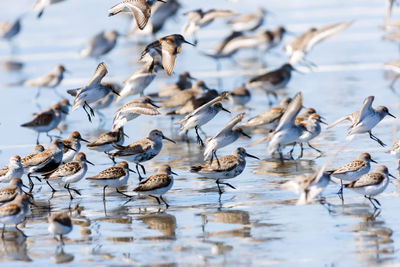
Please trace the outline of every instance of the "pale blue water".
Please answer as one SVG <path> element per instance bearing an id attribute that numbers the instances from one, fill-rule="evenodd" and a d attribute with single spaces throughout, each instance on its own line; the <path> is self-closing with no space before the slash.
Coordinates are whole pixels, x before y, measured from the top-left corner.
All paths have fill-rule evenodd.
<path id="1" fill-rule="evenodd" d="M 55 258 L 57 243 L 47 232 L 47 209 L 34 209 L 22 229 L 29 238 L 7 239 L 0 242 L 0 261 L 9 266 L 27 265 L 32 266 L 51 265 L 63 258 L 70 266 L 83 265 L 208 265 L 361 266 L 381 264 L 398 265 L 400 218 L 397 211 L 400 207 L 399 194 L 393 183 L 379 198 L 383 208 L 380 215 L 374 220 L 367 201 L 355 193 L 347 192 L 344 207 L 336 196 L 338 186 L 331 184 L 324 193 L 333 206 L 333 212 L 329 213 L 322 205 L 294 206 L 296 195 L 279 189 L 279 184 L 324 163 L 327 157 L 316 158 L 312 151 L 307 150 L 304 159 L 281 164 L 264 160 L 258 162 L 250 158 L 243 174 L 230 181 L 238 190 L 227 189 L 219 202 L 215 183 L 211 180 L 196 177 L 188 171 L 189 166 L 202 160 L 202 154 L 197 145 L 181 143 L 177 145 L 166 142 L 160 155 L 145 165 L 150 174 L 160 163 L 169 163 L 178 174 L 174 186 L 165 197 L 171 206 L 168 210 L 151 199 L 140 199 L 123 205 L 126 200 L 110 190 L 107 196 L 106 211 L 101 200 L 102 189 L 83 180 L 74 186 L 80 188 L 83 196 L 70 202 L 67 192 L 58 192 L 52 199 L 48 186 L 35 186 L 35 199 L 41 206 L 50 205 L 55 210 L 79 206 L 80 214 L 73 212 L 74 230 L 68 236 L 63 254 Z M 398 97 L 388 89 L 389 80 L 384 79 L 383 63 L 398 59 L 398 46 L 381 40 L 384 9 L 384 1 L 248 1 L 240 0 L 236 3 L 221 0 L 217 1 L 182 1 L 183 5 L 175 19 L 170 20 L 158 37 L 179 32 L 185 20 L 181 13 L 196 8 L 229 8 L 238 12 L 251 12 L 261 4 L 274 13 L 266 22 L 265 28 L 283 25 L 297 34 L 312 26 L 320 26 L 354 19 L 354 24 L 347 30 L 315 47 L 308 58 L 320 67 L 314 72 L 305 74 L 294 73 L 292 81 L 282 95 L 292 96 L 301 89 L 304 95 L 304 105 L 314 107 L 330 122 L 359 108 L 365 96 L 375 95 L 375 105 L 387 105 L 394 115 L 399 116 Z M 19 74 L 0 73 L 0 83 L 3 84 L 37 76 L 52 69 L 56 64 L 63 63 L 71 72 L 57 90 L 66 96 L 65 90 L 83 85 L 92 74 L 99 61 L 92 59 L 78 59 L 77 53 L 86 43 L 88 38 L 104 29 L 126 30 L 130 21 L 121 16 L 107 17 L 107 9 L 118 1 L 71 0 L 49 7 L 39 21 L 31 11 L 23 21 L 22 32 L 15 40 L 16 52 L 10 57 L 10 45 L 0 41 L 0 61 L 12 58 L 25 62 L 24 70 Z M 222 72 L 216 73 L 216 63 L 200 53 L 212 49 L 222 37 L 229 34 L 223 23 L 217 21 L 199 32 L 199 47 L 184 46 L 178 58 L 173 77 L 161 74 L 145 92 L 155 91 L 163 85 L 174 82 L 181 71 L 189 70 L 194 76 L 205 80 L 210 87 L 218 87 L 217 77 L 221 77 L 224 90 L 230 90 L 249 79 L 241 73 L 260 73 L 262 64 L 253 59 L 260 54 L 249 51 L 237 54 L 234 60 L 222 60 Z M 30 152 L 36 139 L 36 133 L 18 126 L 30 119 L 30 114 L 38 110 L 36 104 L 46 107 L 58 100 L 53 92 L 44 90 L 38 104 L 33 99 L 37 89 L 3 86 L 1 90 L 0 163 L 4 165 L 13 154 L 25 155 Z M 341 152 L 331 165 L 336 166 L 355 158 L 360 152 L 370 152 L 380 164 L 386 164 L 394 175 L 398 175 L 394 159 L 366 136 L 361 136 L 344 147 L 345 127 L 325 131 L 311 143 L 329 154 L 340 147 Z M 118 40 L 118 47 L 103 59 L 109 70 L 107 79 L 120 82 L 140 66 L 136 63 L 143 45 L 136 45 L 138 37 Z M 141 117 L 126 124 L 127 144 L 144 137 L 154 128 L 162 129 L 166 136 L 177 139 L 176 126 L 172 131 L 169 117 Z M 92 125 L 87 120 L 83 110 L 79 109 L 68 116 L 68 128 L 62 137 L 74 130 L 79 130 L 84 138 L 92 140 L 99 133 L 97 117 Z M 9 20 L 30 9 L 33 1 L 16 1 L 2 0 L 0 4 L 0 18 Z M 105 155 L 82 148 L 89 160 L 95 163 L 96 167 L 89 167 L 88 177 L 112 165 Z M 246 119 L 268 108 L 263 92 L 254 91 Z M 373 132 L 387 144 L 392 144 L 392 126 L 398 121 L 386 120 Z M 279 67 L 286 59 L 281 46 L 272 52 L 264 55 L 263 61 L 271 68 Z M 216 119 L 203 128 L 211 136 L 234 115 L 220 113 Z M 219 155 L 229 154 L 237 146 L 248 146 L 249 140 L 241 139 L 236 143 L 218 151 Z M 266 144 L 247 148 L 250 153 L 266 159 Z M 110 128 L 113 115 L 118 106 L 113 106 L 104 111 L 107 119 L 102 131 Z M 133 189 L 137 183 L 136 175 L 132 175 L 127 190 Z M 40 142 L 46 144 L 49 140 L 43 135 Z M 263 136 L 254 135 L 253 141 Z M 144 43 L 154 40 L 151 36 Z"/>

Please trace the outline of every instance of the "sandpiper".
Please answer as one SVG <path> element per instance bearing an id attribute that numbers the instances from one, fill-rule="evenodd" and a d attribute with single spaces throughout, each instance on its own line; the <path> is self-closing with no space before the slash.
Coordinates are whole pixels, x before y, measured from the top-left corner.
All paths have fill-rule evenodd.
<path id="1" fill-rule="evenodd" d="M 383 106 L 379 106 L 373 109 L 372 104 L 374 100 L 374 96 L 368 96 L 364 101 L 362 106 L 360 110 L 347 115 L 339 119 L 327 127 L 327 129 L 331 128 L 343 121 L 348 120 L 353 124 L 349 127 L 347 139 L 351 140 L 355 134 L 369 133 L 370 138 L 378 143 L 382 146 L 386 146 L 382 141 L 372 134 L 372 129 L 387 115 L 396 118 L 395 116 L 390 113 L 387 107 Z"/>
<path id="2" fill-rule="evenodd" d="M 108 152 L 114 150 L 113 144 L 122 145 L 124 142 L 124 134 L 123 127 L 102 134 L 94 141 L 87 144 L 87 148 L 108 154 Z"/>
<path id="3" fill-rule="evenodd" d="M 207 163 L 191 166 L 191 172 L 196 173 L 203 176 L 212 178 L 216 179 L 217 187 L 218 185 L 219 194 L 223 194 L 219 184 L 223 184 L 235 189 L 237 189 L 228 183 L 221 182 L 221 180 L 230 179 L 235 177 L 241 174 L 245 168 L 246 164 L 246 156 L 258 159 L 260 158 L 247 153 L 243 147 L 239 147 L 233 151 L 232 155 L 224 156 Z"/>
<path id="4" fill-rule="evenodd" d="M 143 194 L 150 196 L 154 198 L 158 201 L 158 204 L 161 204 L 160 199 L 161 199 L 168 209 L 169 206 L 168 203 L 163 199 L 162 195 L 164 195 L 167 191 L 171 189 L 174 183 L 174 178 L 172 174 L 177 175 L 176 173 L 172 171 L 169 165 L 165 164 L 160 166 L 156 174 L 150 176 L 144 180 L 142 180 L 139 184 L 133 191 L 138 193 Z M 155 196 L 158 195 L 159 197 Z"/>
<path id="5" fill-rule="evenodd" d="M 213 137 L 209 138 L 205 141 L 206 145 L 204 152 L 204 160 L 208 160 L 210 158 L 211 163 L 214 157 L 215 157 L 218 163 L 218 157 L 217 159 L 216 151 L 220 148 L 224 147 L 234 142 L 242 135 L 248 138 L 252 138 L 244 132 L 243 132 L 242 128 L 234 125 L 238 124 L 244 117 L 246 113 L 241 113 L 238 115 L 225 125 L 225 127 L 215 134 Z"/>
<path id="6" fill-rule="evenodd" d="M 78 131 L 74 131 L 65 139 L 63 141 L 64 144 L 63 153 L 62 163 L 65 163 L 71 161 L 78 152 L 80 151 L 81 145 L 80 141 L 85 141 L 83 142 L 89 143 L 90 142 L 84 139 L 83 139 Z M 73 148 L 71 149 L 67 148 L 69 147 Z"/>
<path id="7" fill-rule="evenodd" d="M 385 190 L 389 183 L 389 176 L 397 180 L 397 178 L 390 174 L 387 167 L 383 165 L 379 165 L 374 171 L 361 176 L 358 180 L 354 181 L 349 184 L 345 185 L 345 187 L 353 190 L 361 194 L 371 202 L 375 209 L 377 209 L 375 203 L 379 206 L 381 206 L 380 202 L 374 197 L 381 193 Z"/>
<path id="8" fill-rule="evenodd" d="M 291 71 L 295 70 L 291 64 L 286 63 L 280 67 L 281 68 L 266 73 L 255 77 L 249 80 L 245 85 L 251 88 L 259 88 L 263 89 L 268 93 L 275 93 L 272 91 L 286 87 L 289 82 L 291 78 Z"/>
<path id="9" fill-rule="evenodd" d="M 329 25 L 319 29 L 315 28 L 310 28 L 304 33 L 298 36 L 292 40 L 289 44 L 285 46 L 286 53 L 289 58 L 289 64 L 295 64 L 302 60 L 308 62 L 304 58 L 307 53 L 310 52 L 313 47 L 318 43 L 346 29 L 354 22 L 352 21 L 348 22 L 340 23 Z"/>
<path id="10" fill-rule="evenodd" d="M 245 128 L 254 128 L 262 126 L 266 126 L 269 130 L 274 131 L 277 126 L 280 120 L 287 108 L 292 99 L 289 97 L 285 97 L 287 98 L 282 99 L 279 106 L 274 107 L 256 116 L 249 119 L 244 123 L 241 126 Z"/>
<path id="11" fill-rule="evenodd" d="M 8 225 L 15 225 L 15 228 L 20 231 L 17 227 L 18 224 L 22 222 L 25 218 L 29 210 L 28 204 L 30 204 L 29 196 L 26 194 L 22 194 L 17 196 L 16 197 L 13 201 L 12 201 L 0 207 L 0 221 L 3 225 L 2 234 L 2 238 L 4 238 L 4 234 L 5 226 Z"/>
<path id="12" fill-rule="evenodd" d="M 11 22 L 4 21 L 0 21 L 0 37 L 10 41 L 20 32 L 21 28 L 21 22 L 22 16 L 20 17 L 18 17 L 15 21 Z"/>
<path id="13" fill-rule="evenodd" d="M 154 80 L 159 69 L 162 68 L 161 63 L 153 61 L 149 63 L 146 63 L 143 67 L 136 71 L 131 74 L 124 82 L 124 86 L 118 95 L 121 95 L 117 98 L 117 102 L 130 95 L 140 94 L 140 96 L 144 96 L 144 91 Z"/>
<path id="14" fill-rule="evenodd" d="M 296 142 L 305 130 L 306 130 L 304 126 L 295 124 L 295 119 L 297 115 L 300 111 L 302 107 L 303 98 L 301 92 L 297 93 L 288 106 L 287 109 L 281 118 L 277 127 L 269 136 L 268 153 L 271 155 L 277 151 L 279 151 L 280 157 L 283 161 L 282 151 L 281 153 L 281 147 L 285 146 L 292 143 Z"/>
<path id="15" fill-rule="evenodd" d="M 97 113 L 99 116 L 100 123 L 104 121 L 105 119 L 105 115 L 99 110 L 105 109 L 109 107 L 116 101 L 117 97 L 120 97 L 115 93 L 119 94 L 122 88 L 118 83 L 112 82 L 101 82 L 102 85 L 112 88 L 112 90 L 109 90 L 107 94 L 103 97 L 91 104 L 92 109 L 94 109 L 95 113 Z"/>
<path id="16" fill-rule="evenodd" d="M 34 5 L 33 8 L 34 11 L 38 11 L 37 18 L 41 18 L 46 7 L 48 7 L 50 5 L 65 1 L 66 0 L 36 0 Z"/>
<path id="17" fill-rule="evenodd" d="M 151 131 L 148 137 L 133 143 L 127 146 L 113 145 L 118 151 L 109 154 L 109 157 L 114 161 L 114 157 L 121 158 L 127 160 L 136 164 L 136 169 L 139 176 L 139 180 L 143 179 L 137 166 L 139 166 L 142 168 L 143 173 L 146 174 L 145 168 L 141 163 L 149 160 L 153 158 L 159 154 L 162 148 L 162 141 L 164 139 L 174 143 L 176 142 L 164 136 L 164 135 L 161 131 L 156 129 Z"/>
<path id="18" fill-rule="evenodd" d="M 261 7 L 257 9 L 255 13 L 247 14 L 239 16 L 236 18 L 231 20 L 227 23 L 233 30 L 237 32 L 246 31 L 251 31 L 255 30 L 261 26 L 264 22 L 264 18 L 268 11 Z"/>
<path id="19" fill-rule="evenodd" d="M 176 108 L 183 105 L 192 99 L 196 98 L 202 94 L 206 91 L 210 90 L 210 88 L 206 85 L 204 81 L 198 80 L 193 84 L 192 88 L 180 91 L 173 95 L 168 99 L 164 101 L 163 102 L 162 107 L 165 108 Z"/>
<path id="20" fill-rule="evenodd" d="M 370 162 L 378 163 L 376 161 L 372 159 L 370 154 L 368 153 L 361 153 L 356 159 L 336 169 L 332 170 L 332 177 L 334 177 L 340 179 L 341 184 L 341 188 L 339 192 L 337 193 L 343 195 L 343 181 L 348 181 L 352 182 L 355 181 L 365 174 L 367 174 L 370 170 Z"/>
<path id="21" fill-rule="evenodd" d="M 90 81 L 84 87 L 77 89 L 68 90 L 68 93 L 75 97 L 74 102 L 74 106 L 73 104 L 72 110 L 76 110 L 80 106 L 82 106 L 87 115 L 90 122 L 91 122 L 91 115 L 94 116 L 94 110 L 88 105 L 100 99 L 104 96 L 111 91 L 118 95 L 118 94 L 111 86 L 103 85 L 102 86 L 101 81 L 108 72 L 105 64 L 102 61 L 97 67 Z M 86 109 L 86 105 L 90 109 L 90 114 Z"/>
<path id="22" fill-rule="evenodd" d="M 132 120 L 136 118 L 141 115 L 152 115 L 152 116 L 161 114 L 157 111 L 158 106 L 152 102 L 154 101 L 147 97 L 141 97 L 131 101 L 127 103 L 120 108 L 116 111 L 113 120 L 113 124 L 112 129 L 115 130 L 120 128 L 124 126 L 127 122 Z"/>
<path id="23" fill-rule="evenodd" d="M 55 236 L 59 235 L 61 243 L 63 244 L 63 235 L 65 235 L 71 232 L 73 228 L 72 222 L 70 217 L 67 212 L 59 212 L 51 214 L 48 218 L 48 231 Z"/>
<path id="24" fill-rule="evenodd" d="M 182 32 L 184 36 L 190 35 L 194 37 L 196 44 L 197 40 L 195 34 L 199 29 L 204 27 L 208 25 L 212 22 L 217 18 L 228 18 L 233 17 L 238 15 L 238 14 L 229 10 L 223 9 L 211 9 L 207 11 L 203 11 L 202 9 L 193 10 L 183 14 L 187 17 L 187 23 L 183 26 Z"/>
<path id="25" fill-rule="evenodd" d="M 178 80 L 176 83 L 164 86 L 158 93 L 153 94 L 149 94 L 150 97 L 162 97 L 160 98 L 166 97 L 170 97 L 178 93 L 183 90 L 187 89 L 192 88 L 192 80 L 194 79 L 190 74 L 189 72 L 182 72 L 179 76 Z"/>
<path id="26" fill-rule="evenodd" d="M 6 187 L 0 189 L 0 205 L 4 205 L 4 204 L 9 202 L 15 199 L 17 195 L 23 194 L 23 192 L 22 187 L 26 187 L 23 183 L 21 179 L 22 178 L 16 178 L 16 177 L 11 179 L 9 185 Z"/>
<path id="27" fill-rule="evenodd" d="M 52 137 L 47 133 L 50 131 L 57 128 L 60 123 L 62 119 L 62 114 L 65 112 L 60 104 L 55 104 L 50 108 L 43 111 L 35 114 L 32 120 L 28 122 L 21 125 L 22 127 L 26 127 L 35 131 L 38 133 L 36 143 L 39 144 L 39 141 L 40 133 L 45 132 L 50 139 L 52 141 Z"/>
<path id="28" fill-rule="evenodd" d="M 250 101 L 251 97 L 251 93 L 244 84 L 242 86 L 234 88 L 230 93 L 230 96 L 232 100 L 235 105 L 244 106 Z"/>
<path id="29" fill-rule="evenodd" d="M 321 133 L 321 127 L 320 123 L 326 124 L 322 119 L 320 115 L 316 114 L 311 114 L 307 119 L 306 121 L 301 122 L 302 125 L 305 129 L 299 138 L 300 148 L 301 146 L 301 150 L 300 159 L 303 155 L 303 144 L 305 143 L 312 149 L 316 151 L 322 155 L 322 151 L 316 148 L 310 144 L 310 141 L 316 137 Z"/>
<path id="30" fill-rule="evenodd" d="M 34 151 L 28 154 L 21 159 L 21 162 L 23 165 L 33 157 L 38 154 L 44 151 L 45 149 L 42 144 L 38 144 L 34 147 Z"/>
<path id="31" fill-rule="evenodd" d="M 129 169 L 129 165 L 125 160 L 116 164 L 115 166 L 105 169 L 95 176 L 91 177 L 87 177 L 86 179 L 93 182 L 98 185 L 103 186 L 103 200 L 105 200 L 105 188 L 110 187 L 116 188 L 116 192 L 123 195 L 127 197 L 132 197 L 125 194 L 118 189 L 118 188 L 126 185 L 129 177 L 129 172 L 134 170 Z"/>
<path id="32" fill-rule="evenodd" d="M 326 188 L 330 181 L 330 172 L 324 170 L 323 166 L 319 171 L 311 174 L 298 176 L 294 179 L 289 181 L 282 185 L 283 189 L 289 190 L 299 195 L 300 195 L 296 205 L 301 205 L 308 204 L 313 201 L 316 197 L 320 195 L 325 188 Z"/>
<path id="33" fill-rule="evenodd" d="M 49 185 L 53 192 L 57 191 L 51 186 L 50 182 L 54 182 L 59 184 L 63 184 L 65 189 L 67 189 L 72 201 L 73 197 L 70 191 L 72 190 L 79 195 L 81 195 L 77 189 L 70 188 L 70 183 L 75 183 L 81 180 L 85 175 L 87 171 L 87 164 L 95 165 L 87 160 L 85 153 L 79 152 L 73 157 L 73 161 L 65 163 L 64 165 L 60 165 L 57 169 L 50 173 L 44 175 L 43 179 L 45 179 L 47 184 Z"/>
<path id="34" fill-rule="evenodd" d="M 30 191 L 32 191 L 34 185 L 31 179 L 31 174 L 43 174 L 48 173 L 56 169 L 60 165 L 62 160 L 63 154 L 64 142 L 60 139 L 56 139 L 51 142 L 48 148 L 32 157 L 22 163 L 24 168 L 24 172 L 28 174 L 27 175 L 29 180 L 30 187 Z M 39 180 L 41 179 L 35 177 Z"/>
<path id="35" fill-rule="evenodd" d="M 0 182 L 2 183 L 6 183 L 10 182 L 11 179 L 15 177 L 22 177 L 24 170 L 22 165 L 20 156 L 16 155 L 15 155 L 10 158 L 8 165 L 4 166 L 0 171 Z"/>
<path id="36" fill-rule="evenodd" d="M 70 109 L 71 105 L 68 99 L 66 98 L 62 98 L 59 103 L 61 106 L 61 111 L 62 109 L 61 116 L 61 121 L 65 121 L 67 116 L 69 112 L 69 107 Z"/>
<path id="37" fill-rule="evenodd" d="M 110 31 L 103 31 L 99 33 L 90 39 L 88 46 L 80 51 L 79 54 L 80 57 L 91 57 L 98 58 L 108 53 L 112 50 L 113 50 L 116 45 L 118 38 L 120 35 L 117 31 L 113 30 L 108 30 Z"/>
<path id="38" fill-rule="evenodd" d="M 109 12 L 108 16 L 113 16 L 121 12 L 129 12 L 133 15 L 140 30 L 143 30 L 147 23 L 151 15 L 151 6 L 155 3 L 153 2 L 159 1 L 165 3 L 165 1 L 161 0 L 125 0 L 121 2 L 112 7 L 107 11 Z"/>
<path id="39" fill-rule="evenodd" d="M 174 68 L 177 55 L 180 53 L 181 49 L 183 43 L 187 43 L 193 46 L 193 44 L 185 40 L 183 36 L 179 34 L 174 34 L 163 37 L 146 46 L 145 50 L 142 52 L 141 56 L 140 61 L 154 61 L 154 59 L 158 54 L 161 58 L 162 65 L 167 75 L 171 76 Z"/>
<path id="40" fill-rule="evenodd" d="M 181 134 L 189 130 L 194 128 L 196 132 L 198 142 L 201 146 L 205 146 L 198 132 L 199 128 L 207 123 L 216 116 L 219 111 L 223 110 L 229 113 L 231 112 L 224 108 L 220 102 L 229 95 L 225 91 L 222 95 L 217 97 L 203 105 L 199 107 L 195 110 L 174 124 L 181 124 L 180 132 Z"/>
<path id="41" fill-rule="evenodd" d="M 35 97 L 38 98 L 40 95 L 40 90 L 43 88 L 54 88 L 58 86 L 62 81 L 64 78 L 64 73 L 67 72 L 67 71 L 63 65 L 57 65 L 53 70 L 48 73 L 36 78 L 28 80 L 24 82 L 24 86 L 31 87 L 37 87 L 38 89 L 37 93 Z"/>

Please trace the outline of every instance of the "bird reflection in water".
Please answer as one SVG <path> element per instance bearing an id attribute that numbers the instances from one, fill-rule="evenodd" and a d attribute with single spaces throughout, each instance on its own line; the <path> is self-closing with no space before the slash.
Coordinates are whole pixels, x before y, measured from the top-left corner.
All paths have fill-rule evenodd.
<path id="1" fill-rule="evenodd" d="M 4 238 L 1 239 L 0 244 L 0 262 L 17 261 L 22 261 L 29 262 L 33 260 L 28 256 L 27 251 L 26 237 L 24 236 L 22 232 L 16 230 L 14 231 L 7 231 Z"/>
<path id="2" fill-rule="evenodd" d="M 137 218 L 147 225 L 149 229 L 158 231 L 163 235 L 161 236 L 149 236 L 144 238 L 144 239 L 151 240 L 164 240 L 162 239 L 174 240 L 176 239 L 176 235 L 175 231 L 177 226 L 176 222 L 176 218 L 174 215 L 163 212 L 159 213 L 150 213 L 146 215 Z"/>

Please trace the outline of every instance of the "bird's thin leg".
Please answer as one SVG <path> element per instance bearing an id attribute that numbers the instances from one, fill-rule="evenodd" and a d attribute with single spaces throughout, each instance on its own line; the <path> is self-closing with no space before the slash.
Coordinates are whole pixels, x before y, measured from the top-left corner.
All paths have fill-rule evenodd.
<path id="1" fill-rule="evenodd" d="M 322 151 L 318 149 L 313 146 L 308 142 L 309 143 L 307 143 L 310 148 L 313 149 L 322 155 L 324 153 Z"/>
<path id="2" fill-rule="evenodd" d="M 103 188 L 103 201 L 105 201 L 105 191 L 107 186 L 106 184 Z"/>
<path id="3" fill-rule="evenodd" d="M 49 181 L 46 180 L 46 182 L 50 188 L 51 188 L 52 192 L 56 192 L 56 191 L 51 185 L 49 182 Z"/>
<path id="4" fill-rule="evenodd" d="M 377 142 L 382 146 L 383 146 L 383 147 L 387 145 L 383 143 L 380 139 L 373 135 L 371 131 L 369 131 L 369 135 L 371 139 Z"/>
<path id="5" fill-rule="evenodd" d="M 199 144 L 203 147 L 204 147 L 204 143 L 200 136 L 198 132 L 198 128 L 200 127 L 196 126 L 195 129 L 196 134 L 197 136 L 197 140 L 198 144 Z"/>
<path id="6" fill-rule="evenodd" d="M 89 122 L 92 122 L 91 116 L 90 115 L 86 109 L 85 105 L 84 103 L 83 108 L 88 117 Z"/>
<path id="7" fill-rule="evenodd" d="M 368 199 L 371 203 L 373 205 L 374 209 L 378 209 L 378 206 L 377 208 L 375 204 L 372 200 L 371 197 L 369 197 L 365 195 L 364 197 Z"/>
<path id="8" fill-rule="evenodd" d="M 221 182 L 219 183 L 230 187 L 233 189 L 237 189 L 235 187 L 228 183 Z"/>
<path id="9" fill-rule="evenodd" d="M 381 206 L 380 202 L 375 198 L 370 198 L 375 201 L 378 206 Z"/>
<path id="10" fill-rule="evenodd" d="M 166 206 L 166 208 L 169 208 L 169 204 L 163 199 L 162 195 L 160 195 L 160 198 Z"/>
<path id="11" fill-rule="evenodd" d="M 295 147 L 297 143 L 293 143 L 295 144 L 292 146 L 292 148 L 289 153 L 291 159 L 293 159 L 293 152 Z"/>
<path id="12" fill-rule="evenodd" d="M 95 114 L 94 111 L 86 101 L 85 100 L 85 104 L 89 109 L 91 114 L 94 118 Z"/>
<path id="13" fill-rule="evenodd" d="M 3 224 L 2 233 L 1 238 L 2 236 L 2 240 L 4 238 L 5 224 Z"/>
<path id="14" fill-rule="evenodd" d="M 304 150 L 303 143 L 300 143 L 300 154 L 299 159 L 303 157 L 303 152 Z"/>
<path id="15" fill-rule="evenodd" d="M 160 200 L 157 196 L 151 195 L 148 196 L 155 198 L 157 200 L 158 204 L 161 204 Z"/>
<path id="16" fill-rule="evenodd" d="M 38 145 L 39 144 L 40 132 L 38 132 L 36 143 Z"/>
<path id="17" fill-rule="evenodd" d="M 146 171 L 143 165 L 139 163 L 138 164 L 141 168 L 143 172 L 143 174 L 146 174 Z"/>
<path id="18" fill-rule="evenodd" d="M 218 158 L 216 154 L 216 152 L 214 149 L 213 153 L 216 160 L 219 168 L 220 168 L 220 163 Z"/>
<path id="19" fill-rule="evenodd" d="M 116 192 L 126 197 L 130 198 L 134 197 L 129 195 L 128 195 L 118 190 L 120 189 L 116 188 Z"/>
<path id="20" fill-rule="evenodd" d="M 216 183 L 218 188 L 219 194 L 220 196 L 223 192 L 220 187 L 220 183 L 218 178 L 216 181 Z"/>
<path id="21" fill-rule="evenodd" d="M 73 200 L 73 197 L 71 192 L 70 191 L 69 187 L 68 187 L 66 183 L 64 186 L 65 190 L 66 188 L 70 196 L 70 199 Z"/>
<path id="22" fill-rule="evenodd" d="M 35 96 L 35 99 L 39 98 L 41 93 L 41 87 L 38 87 L 37 92 Z"/>
<path id="23" fill-rule="evenodd" d="M 46 135 L 50 138 L 50 143 L 52 140 L 54 138 L 50 135 L 49 134 L 47 131 Z"/>

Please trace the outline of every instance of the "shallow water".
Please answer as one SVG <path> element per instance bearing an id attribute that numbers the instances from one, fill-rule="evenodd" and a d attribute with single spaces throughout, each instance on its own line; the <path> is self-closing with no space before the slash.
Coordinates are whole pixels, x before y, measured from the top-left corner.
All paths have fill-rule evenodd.
<path id="1" fill-rule="evenodd" d="M 166 142 L 160 155 L 150 162 L 144 163 L 150 174 L 162 163 L 169 163 L 178 174 L 174 186 L 165 196 L 171 207 L 167 209 L 148 198 L 140 198 L 125 204 L 125 198 L 109 190 L 106 203 L 102 203 L 102 189 L 84 180 L 73 186 L 80 189 L 83 195 L 70 202 L 67 191 L 57 192 L 52 199 L 49 187 L 36 185 L 34 190 L 35 200 L 40 207 L 33 209 L 22 229 L 27 238 L 11 231 L 0 242 L 0 260 L 5 265 L 19 266 L 30 260 L 34 266 L 61 263 L 88 265 L 263 265 L 310 266 L 333 265 L 360 266 L 380 264 L 398 265 L 400 218 L 397 212 L 400 206 L 398 189 L 391 183 L 385 193 L 378 197 L 383 207 L 380 214 L 374 214 L 368 202 L 354 192 L 345 192 L 345 206 L 337 196 L 338 185 L 331 184 L 324 193 L 331 205 L 330 211 L 320 204 L 295 206 L 296 195 L 280 189 L 279 185 L 299 174 L 308 173 L 325 162 L 335 152 L 340 151 L 331 166 L 340 165 L 354 158 L 361 152 L 368 152 L 381 164 L 387 165 L 392 174 L 398 175 L 394 159 L 366 136 L 359 136 L 350 144 L 345 141 L 346 128 L 339 127 L 325 131 L 311 143 L 326 153 L 318 159 L 313 151 L 306 150 L 304 159 L 282 163 L 266 159 L 266 144 L 248 147 L 249 139 L 241 139 L 235 143 L 218 151 L 219 155 L 229 154 L 236 146 L 245 146 L 249 153 L 259 156 L 261 161 L 249 159 L 245 171 L 238 177 L 230 181 L 238 190 L 226 188 L 220 200 L 214 180 L 196 177 L 188 171 L 188 166 L 202 161 L 202 153 L 196 144 L 180 142 L 176 145 Z M 398 45 L 381 40 L 384 9 L 384 1 L 254 1 L 186 1 L 176 18 L 170 21 L 158 37 L 179 32 L 184 20 L 181 14 L 195 8 L 228 8 L 240 12 L 252 12 L 257 6 L 264 5 L 274 13 L 267 21 L 266 28 L 284 24 L 291 31 L 299 33 L 310 27 L 350 20 L 356 21 L 349 29 L 315 47 L 308 58 L 319 66 L 314 71 L 306 74 L 294 73 L 288 88 L 282 91 L 280 96 L 292 96 L 301 89 L 304 96 L 304 105 L 313 107 L 330 122 L 359 108 L 365 96 L 375 95 L 375 105 L 387 105 L 393 115 L 400 116 L 398 95 L 390 91 L 382 63 L 398 59 Z M 25 62 L 24 70 L 18 74 L 0 73 L 0 85 L 40 75 L 59 63 L 64 64 L 71 72 L 57 90 L 64 95 L 66 89 L 77 88 L 86 82 L 99 61 L 92 59 L 79 59 L 76 54 L 85 44 L 88 37 L 104 29 L 116 29 L 123 31 L 130 25 L 127 19 L 116 16 L 108 19 L 106 10 L 116 1 L 75 1 L 71 0 L 49 7 L 39 21 L 30 12 L 24 20 L 22 33 L 15 39 L 13 56 L 8 43 L 0 42 L 0 61 L 12 58 Z M 212 49 L 222 37 L 229 33 L 222 22 L 215 22 L 199 33 L 199 47 L 184 46 L 178 58 L 174 76 L 170 79 L 162 73 L 145 92 L 153 92 L 165 84 L 174 82 L 181 71 L 189 70 L 194 76 L 205 80 L 210 87 L 217 87 L 220 81 L 224 90 L 230 90 L 247 80 L 249 76 L 281 65 L 286 59 L 281 47 L 257 60 L 260 54 L 249 51 L 237 54 L 234 60 L 222 60 L 222 72 L 216 72 L 216 63 L 200 53 Z M 57 96 L 50 90 L 44 90 L 39 101 L 33 100 L 37 90 L 18 86 L 2 86 L 0 130 L 0 162 L 4 165 L 13 154 L 25 155 L 31 151 L 36 137 L 34 132 L 18 126 L 30 118 L 30 114 L 57 101 Z M 138 45 L 139 37 L 119 40 L 118 47 L 103 59 L 109 68 L 107 79 L 120 82 L 140 66 L 136 63 L 143 45 Z M 170 118 L 142 116 L 126 125 L 127 144 L 142 138 L 155 128 L 162 129 L 166 136 L 179 140 L 176 127 L 171 128 Z M 112 106 L 104 111 L 106 122 L 99 126 L 98 117 L 91 125 L 81 109 L 70 113 L 63 137 L 73 130 L 79 130 L 84 138 L 92 140 L 95 136 L 111 127 L 112 115 L 119 106 Z M 46 221 L 50 211 L 70 209 L 74 226 L 63 248 L 48 234 Z M 0 4 L 0 19 L 12 19 L 31 7 L 32 1 L 18 1 L 2 0 Z M 90 168 L 86 176 L 92 176 L 113 164 L 104 154 L 82 148 L 88 158 L 97 165 Z M 254 91 L 252 100 L 246 111 L 248 118 L 263 111 L 269 106 L 263 92 Z M 385 119 L 373 132 L 389 146 L 392 142 L 392 126 L 398 123 L 393 119 Z M 239 111 L 227 104 L 228 109 L 235 110 L 234 114 L 220 114 L 203 129 L 211 136 Z M 133 173 L 126 190 L 131 191 L 139 181 Z M 47 144 L 48 138 L 43 135 L 40 142 Z M 262 134 L 255 134 L 253 140 L 261 139 Z M 148 37 L 143 43 L 154 40 Z"/>

